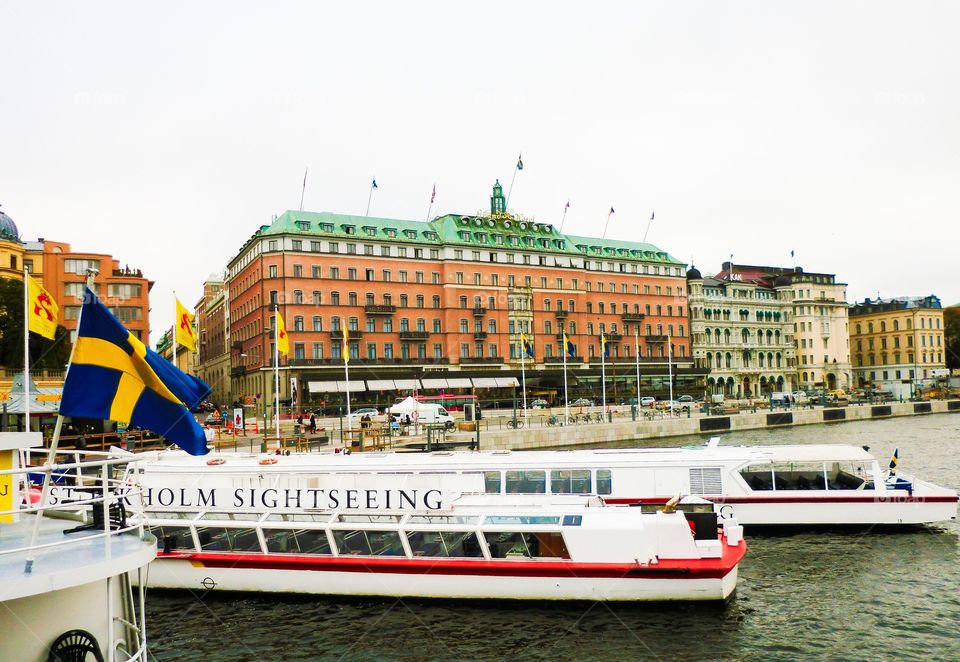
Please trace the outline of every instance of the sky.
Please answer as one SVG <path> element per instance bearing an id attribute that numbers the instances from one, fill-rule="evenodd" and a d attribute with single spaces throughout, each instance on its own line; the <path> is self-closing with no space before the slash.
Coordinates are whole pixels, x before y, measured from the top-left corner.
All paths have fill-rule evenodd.
<path id="1" fill-rule="evenodd" d="M 191 306 L 199 297 L 205 277 L 222 269 L 260 225 L 299 205 L 306 168 L 305 210 L 363 215 L 373 177 L 377 180 L 370 213 L 379 217 L 426 220 L 433 185 L 438 193 L 431 215 L 486 210 L 495 178 L 507 187 L 516 173 L 509 206 L 514 212 L 559 226 L 568 199 L 564 233 L 598 236 L 613 206 L 607 237 L 640 242 L 649 228 L 648 241 L 712 275 L 732 253 L 735 263 L 789 266 L 830 273 L 849 284 L 847 300 L 936 293 L 946 305 L 960 303 L 960 280 L 956 277 L 960 208 L 960 4 L 947 2 L 504 2 L 462 3 L 440 2 L 19 2 L 0 0 L 0 203 L 27 241 L 41 237 L 70 243 L 79 250 L 109 253 L 152 279 L 152 341 L 173 321 L 172 291 Z M 525 169 L 514 173 L 521 152 Z"/>

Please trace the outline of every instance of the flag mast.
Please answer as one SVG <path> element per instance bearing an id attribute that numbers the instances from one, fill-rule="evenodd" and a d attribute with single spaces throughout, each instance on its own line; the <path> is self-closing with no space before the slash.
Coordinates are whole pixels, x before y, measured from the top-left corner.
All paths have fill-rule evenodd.
<path id="1" fill-rule="evenodd" d="M 430 216 L 432 209 L 432 205 L 434 204 L 436 192 L 436 184 L 434 183 L 430 200 L 430 203 L 428 207 L 428 213 L 427 211 L 426 221 L 430 221 Z"/>
<path id="2" fill-rule="evenodd" d="M 274 333 L 274 385 L 275 391 L 274 395 L 275 413 L 274 419 L 276 428 L 277 440 L 279 449 L 281 444 L 280 425 L 279 384 L 279 344 L 280 340 L 279 335 L 280 330 L 279 317 L 279 304 L 275 304 Z"/>
<path id="3" fill-rule="evenodd" d="M 672 336 L 668 334 L 667 346 L 668 352 L 668 369 L 669 389 L 670 407 L 671 417 L 674 412 L 673 389 L 672 366 Z"/>
<path id="4" fill-rule="evenodd" d="M 349 366 L 349 331 L 348 324 L 346 321 L 347 326 L 344 327 L 343 336 L 343 348 L 346 388 L 347 422 L 348 437 L 347 444 L 351 443 L 350 435 L 352 435 L 351 404 L 350 393 Z M 362 449 L 362 437 L 361 439 L 361 451 Z"/>
<path id="5" fill-rule="evenodd" d="M 562 233 L 563 228 L 568 209 L 569 209 L 570 205 L 570 203 L 569 198 L 564 208 L 563 214 L 559 230 Z"/>
<path id="6" fill-rule="evenodd" d="M 374 177 L 372 181 L 368 197 L 368 201 L 365 216 L 369 216 L 369 214 L 372 198 L 372 194 L 374 190 L 378 188 L 375 177 Z"/>
<path id="7" fill-rule="evenodd" d="M 526 338 L 525 334 L 521 331 L 521 342 L 520 353 L 521 357 L 522 395 L 525 423 L 529 428 L 529 416 L 527 404 L 527 398 L 525 376 L 525 372 Z"/>
<path id="8" fill-rule="evenodd" d="M 602 411 L 606 413 L 606 392 L 605 369 L 605 365 L 606 345 L 607 341 L 604 334 L 601 334 L 600 340 L 601 348 L 601 373 L 602 395 Z"/>
<path id="9" fill-rule="evenodd" d="M 639 357 L 640 359 L 639 340 L 639 324 L 638 322 L 635 332 L 636 375 L 636 397 L 637 401 L 636 403 L 638 414 L 640 410 L 640 364 Z"/>
<path id="10" fill-rule="evenodd" d="M 522 151 L 518 157 L 517 165 L 515 167 L 508 192 L 505 202 L 505 211 L 509 210 L 509 202 L 514 184 L 517 172 L 523 169 L 522 156 Z"/>
<path id="11" fill-rule="evenodd" d="M 603 231 L 602 238 L 605 239 L 610 220 L 612 216 L 615 212 L 615 209 L 611 206 Z"/>
<path id="12" fill-rule="evenodd" d="M 563 338 L 563 346 L 562 350 L 563 362 L 564 388 L 565 412 L 565 417 L 564 424 L 569 420 L 569 398 L 568 391 L 567 368 L 567 354 L 569 341 L 564 331 Z"/>
<path id="13" fill-rule="evenodd" d="M 47 498 L 49 494 L 51 477 L 63 424 L 64 416 L 58 412 L 50 447 L 47 457 L 42 468 L 44 475 L 40 498 L 32 532 L 24 569 L 24 574 L 31 574 L 33 566 L 40 523 Z M 87 268 L 86 286 L 88 290 L 93 291 L 95 276 L 100 272 L 92 268 Z M 76 342 L 72 347 L 66 370 L 68 374 L 76 349 Z M 77 321 L 77 328 L 79 331 L 83 312 L 82 305 Z M 86 291 L 83 298 L 86 304 Z M 24 319 L 25 325 L 28 319 Z"/>
<path id="14" fill-rule="evenodd" d="M 172 345 L 173 353 L 172 360 L 174 367 L 178 367 L 177 364 L 177 323 L 178 321 L 176 317 L 177 309 L 177 302 L 176 293 L 173 289 L 173 294 L 175 301 L 175 320 L 172 327 L 171 331 L 172 339 Z"/>
<path id="15" fill-rule="evenodd" d="M 24 265 L 24 339 L 24 370 L 23 374 L 24 382 L 24 431 L 30 432 L 30 376 L 29 353 L 29 274 L 26 265 Z"/>

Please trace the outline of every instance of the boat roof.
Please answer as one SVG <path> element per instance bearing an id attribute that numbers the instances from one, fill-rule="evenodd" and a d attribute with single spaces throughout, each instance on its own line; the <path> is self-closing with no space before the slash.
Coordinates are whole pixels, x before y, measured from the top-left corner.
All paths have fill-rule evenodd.
<path id="1" fill-rule="evenodd" d="M 688 447 L 676 448 L 600 449 L 557 451 L 443 451 L 431 453 L 388 452 L 371 452 L 347 454 L 321 453 L 295 453 L 288 456 L 269 455 L 277 462 L 267 465 L 260 465 L 264 455 L 226 452 L 216 454 L 216 459 L 224 461 L 216 466 L 207 466 L 208 457 L 193 457 L 181 451 L 154 452 L 150 458 L 140 466 L 149 472 L 195 472 L 199 469 L 222 471 L 256 468 L 257 472 L 303 470 L 348 472 L 355 471 L 480 470 L 486 468 L 516 468 L 557 467 L 582 468 L 600 467 L 638 462 L 646 465 L 693 466 L 724 464 L 736 466 L 755 462 L 872 461 L 874 457 L 861 447 L 850 445 L 816 444 L 812 445 Z"/>

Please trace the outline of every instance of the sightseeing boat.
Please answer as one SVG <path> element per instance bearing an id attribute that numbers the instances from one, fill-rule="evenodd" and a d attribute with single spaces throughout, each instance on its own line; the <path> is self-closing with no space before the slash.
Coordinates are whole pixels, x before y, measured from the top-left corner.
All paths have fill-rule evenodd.
<path id="1" fill-rule="evenodd" d="M 707 446 L 682 448 L 408 453 L 305 453 L 279 457 L 223 453 L 210 460 L 167 451 L 152 454 L 141 466 L 147 498 L 163 505 L 197 497 L 197 490 L 209 480 L 239 488 L 258 482 L 255 476 L 263 476 L 263 484 L 280 490 L 294 488 L 337 487 L 363 476 L 365 481 L 389 480 L 424 489 L 440 487 L 464 493 L 499 494 L 597 495 L 608 505 L 659 505 L 678 493 L 698 496 L 715 503 L 721 518 L 734 517 L 741 525 L 770 526 L 918 525 L 956 519 L 958 492 L 903 473 L 891 476 L 885 465 L 864 448 L 850 445 L 720 446 L 713 440 Z M 276 464 L 263 465 L 265 458 Z"/>
<path id="2" fill-rule="evenodd" d="M 130 454 L 68 451 L 57 454 L 62 460 L 49 468 L 59 490 L 69 490 L 72 498 L 47 499 L 35 484 L 43 481 L 46 452 L 30 450 L 41 445 L 41 433 L 0 433 L 0 633 L 0 660 L 107 660 L 111 662 L 147 659 L 147 648 L 144 621 L 144 591 L 133 586 L 144 578 L 147 566 L 156 557 L 156 541 L 138 524 L 127 522 L 123 500 L 137 497 L 137 487 L 113 476 L 124 476 Z"/>
<path id="3" fill-rule="evenodd" d="M 159 539 L 159 553 L 149 573 L 150 588 L 458 599 L 649 601 L 726 600 L 735 590 L 738 565 L 746 551 L 740 525 L 726 519 L 720 529 L 713 505 L 706 502 L 682 504 L 679 510 L 604 507 L 597 497 L 514 495 L 509 498 L 456 494 L 443 489 L 424 489 L 379 481 L 335 488 L 271 488 L 267 479 L 252 487 L 224 487 L 214 477 L 200 502 L 163 506 L 159 499 L 143 506 L 143 523 Z"/>

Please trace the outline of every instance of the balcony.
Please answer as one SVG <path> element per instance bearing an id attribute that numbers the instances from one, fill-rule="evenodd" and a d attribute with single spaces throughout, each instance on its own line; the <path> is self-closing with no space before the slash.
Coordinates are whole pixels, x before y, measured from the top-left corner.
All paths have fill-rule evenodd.
<path id="1" fill-rule="evenodd" d="M 543 357 L 543 364 L 564 364 L 564 356 L 554 356 L 552 357 Z M 583 362 L 583 357 L 572 357 L 566 356 L 566 364 L 578 364 Z"/>
<path id="2" fill-rule="evenodd" d="M 342 340 L 344 336 L 343 330 L 333 330 L 330 332 L 332 340 Z M 359 330 L 349 330 L 349 337 L 351 340 L 361 338 L 363 334 L 363 332 Z"/>
<path id="3" fill-rule="evenodd" d="M 246 368 L 243 366 L 232 367 L 230 373 L 232 377 L 243 376 L 246 372 Z"/>
<path id="4" fill-rule="evenodd" d="M 623 335 L 619 333 L 609 332 L 605 334 L 607 341 L 620 341 L 623 339 Z"/>
<path id="5" fill-rule="evenodd" d="M 641 322 L 645 319 L 645 315 L 641 313 L 627 312 L 621 313 L 621 319 L 625 322 Z"/>
<path id="6" fill-rule="evenodd" d="M 466 364 L 504 364 L 504 357 L 500 356 L 496 356 L 494 357 L 462 357 L 458 360 L 461 365 Z"/>
<path id="7" fill-rule="evenodd" d="M 647 343 L 662 342 L 667 342 L 667 335 L 646 335 L 645 338 Z"/>
<path id="8" fill-rule="evenodd" d="M 472 315 L 478 317 L 486 315 L 488 311 L 486 307 L 480 306 L 474 306 L 472 309 Z"/>
<path id="9" fill-rule="evenodd" d="M 231 350 L 235 350 L 240 351 L 242 352 L 243 348 L 243 341 L 242 341 L 236 340 L 238 341 L 232 341 L 231 344 Z"/>
<path id="10" fill-rule="evenodd" d="M 399 337 L 401 341 L 408 340 L 408 341 L 415 340 L 427 340 L 430 336 L 430 332 L 424 331 L 399 331 Z"/>
<path id="11" fill-rule="evenodd" d="M 481 331 L 474 331 L 473 336 L 474 340 L 482 340 L 486 339 L 488 335 L 487 332 Z"/>
<path id="12" fill-rule="evenodd" d="M 396 306 L 391 304 L 366 304 L 364 308 L 365 313 L 369 315 L 393 315 L 396 311 Z"/>
<path id="13" fill-rule="evenodd" d="M 378 358 L 374 359 L 364 358 L 350 358 L 350 367 L 402 366 L 417 365 L 428 365 L 449 364 L 449 358 L 424 358 L 395 356 L 391 358 Z M 291 359 L 285 364 L 292 367 L 321 367 L 330 366 L 336 368 L 343 368 L 343 358 L 324 358 L 320 359 L 308 358 L 302 359 Z"/>
<path id="14" fill-rule="evenodd" d="M 566 319 L 569 315 L 569 311 L 564 309 L 558 309 L 555 311 L 555 315 L 558 320 Z"/>

